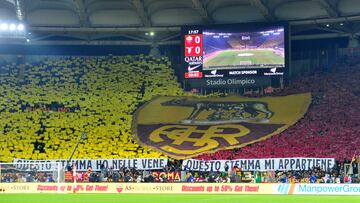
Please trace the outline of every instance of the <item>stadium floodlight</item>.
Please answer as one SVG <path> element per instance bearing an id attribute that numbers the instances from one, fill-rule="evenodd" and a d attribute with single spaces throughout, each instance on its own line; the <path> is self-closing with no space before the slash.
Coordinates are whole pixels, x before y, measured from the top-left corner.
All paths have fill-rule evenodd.
<path id="1" fill-rule="evenodd" d="M 26 42 L 29 43 L 30 41 L 30 39 L 26 39 Z"/>
<path id="2" fill-rule="evenodd" d="M 19 24 L 17 27 L 18 31 L 23 31 L 25 28 L 26 27 L 22 24 Z"/>
<path id="3" fill-rule="evenodd" d="M 154 36 L 156 34 L 153 32 L 148 33 L 151 35 L 149 36 Z"/>
<path id="4" fill-rule="evenodd" d="M 4 31 L 8 30 L 8 24 L 4 23 L 3 22 L 0 26 L 1 30 Z"/>
<path id="5" fill-rule="evenodd" d="M 9 29 L 11 31 L 15 31 L 16 27 L 16 25 L 14 24 L 10 24 Z"/>

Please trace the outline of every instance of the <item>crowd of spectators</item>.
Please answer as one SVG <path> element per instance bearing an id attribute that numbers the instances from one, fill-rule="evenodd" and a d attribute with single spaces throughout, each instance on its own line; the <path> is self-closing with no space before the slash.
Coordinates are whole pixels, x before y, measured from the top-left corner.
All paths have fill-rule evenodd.
<path id="1" fill-rule="evenodd" d="M 81 142 L 74 158 L 87 158 L 91 159 L 108 158 L 150 158 L 167 157 L 161 153 L 141 146 L 131 135 L 132 114 L 139 105 L 157 95 L 184 95 L 167 58 L 157 58 L 139 55 L 141 56 L 73 57 L 66 57 L 34 63 L 27 63 L 25 71 L 20 78 L 18 71 L 11 71 L 6 75 L 0 76 L 0 97 L 5 99 L 0 99 L 0 162 L 11 162 L 15 158 L 34 159 L 63 159 L 69 157 L 79 135 L 83 132 L 88 132 L 88 139 Z M 260 142 L 255 143 L 239 149 L 225 150 L 198 156 L 199 159 L 275 158 L 280 157 L 306 157 L 333 158 L 342 162 L 350 159 L 355 154 L 359 154 L 360 138 L 360 87 L 359 83 L 360 73 L 358 65 L 351 65 L 339 68 L 334 72 L 310 74 L 291 82 L 290 86 L 272 95 L 283 95 L 306 92 L 311 92 L 313 101 L 304 118 L 282 133 Z M 302 180 L 332 182 L 345 182 L 345 174 L 341 167 L 335 172 L 325 172 L 315 169 L 311 171 L 276 173 L 276 180 L 280 182 Z M 132 170 L 114 171 L 106 168 L 107 172 L 89 172 L 88 181 L 152 182 L 152 174 Z M 233 177 L 225 174 L 197 173 L 191 172 L 186 175 L 186 181 L 228 182 Z M 3 174 L 1 178 L 3 182 L 19 180 L 25 180 L 29 177 L 16 173 L 12 175 Z M 52 179 L 47 175 L 43 175 L 35 180 L 47 181 Z M 16 64 L 7 64 L 12 68 L 16 70 Z"/>
<path id="2" fill-rule="evenodd" d="M 219 183 L 232 183 L 236 182 L 255 183 L 338 183 L 359 183 L 358 171 L 353 170 L 350 174 L 345 171 L 342 163 L 338 162 L 332 169 L 325 171 L 318 167 L 314 167 L 310 170 L 296 171 L 270 171 L 262 172 L 258 171 L 252 172 L 243 171 L 237 167 L 223 171 L 206 172 L 182 170 L 180 166 L 168 166 L 161 170 L 152 171 L 150 170 L 137 170 L 133 168 L 122 168 L 116 171 L 112 167 L 108 168 L 102 166 L 99 171 L 94 171 L 90 166 L 86 172 L 74 172 L 71 168 L 66 172 L 70 178 L 64 179 L 59 181 L 73 182 L 75 178 L 77 182 L 112 182 L 143 183 L 160 182 L 164 183 L 171 182 L 183 182 L 194 183 L 198 182 Z M 57 182 L 57 171 L 52 171 L 42 172 L 34 170 L 28 170 L 24 171 L 11 169 L 9 170 L 3 170 L 1 175 L 0 182 L 4 183 L 23 182 Z"/>
<path id="3" fill-rule="evenodd" d="M 285 131 L 266 140 L 252 144 L 242 148 L 231 150 L 224 150 L 209 154 L 200 155 L 196 158 L 208 160 L 215 159 L 258 158 L 295 157 L 305 157 L 334 158 L 340 161 L 349 161 L 355 154 L 359 155 L 360 137 L 358 136 L 360 133 L 360 65 L 347 65 L 342 67 L 338 67 L 335 72 L 319 73 L 315 73 L 304 76 L 294 81 L 288 86 L 284 90 L 273 93 L 272 95 L 285 95 L 297 93 L 312 92 L 312 103 L 303 119 L 302 119 Z"/>
<path id="4" fill-rule="evenodd" d="M 62 159 L 70 157 L 73 148 L 81 132 L 87 132 L 88 139 L 81 142 L 73 158 L 87 158 L 91 159 L 108 158 L 150 158 L 166 157 L 159 152 L 141 147 L 131 133 L 132 114 L 140 104 L 149 100 L 156 95 L 181 95 L 183 92 L 172 70 L 168 59 L 140 55 L 136 56 L 77 57 L 65 57 L 43 60 L 39 62 L 27 62 L 24 72 L 20 74 L 18 64 L 14 63 L 7 64 L 8 72 L 1 74 L 0 79 L 0 162 L 12 162 L 14 158 L 20 158 L 37 160 L 50 159 Z"/>

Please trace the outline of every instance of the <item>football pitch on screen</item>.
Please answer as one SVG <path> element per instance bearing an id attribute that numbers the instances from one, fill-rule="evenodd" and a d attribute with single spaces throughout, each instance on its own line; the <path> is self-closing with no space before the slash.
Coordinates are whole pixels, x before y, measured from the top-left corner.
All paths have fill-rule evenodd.
<path id="1" fill-rule="evenodd" d="M 343 202 L 360 203 L 360 196 L 329 196 L 301 195 L 258 195 L 214 194 L 208 195 L 183 194 L 185 195 L 177 194 L 0 194 L 0 202 L 7 203 L 43 203 L 47 202 L 52 203 L 123 203 L 179 203 L 217 203 L 221 202 L 234 203 L 336 203 Z"/>
<path id="2" fill-rule="evenodd" d="M 205 59 L 204 68 L 210 67 L 213 66 L 227 66 L 244 65 L 267 64 L 284 64 L 284 57 L 280 55 L 275 54 L 272 50 L 224 50 L 226 51 L 222 51 L 215 56 L 213 56 L 209 59 Z"/>

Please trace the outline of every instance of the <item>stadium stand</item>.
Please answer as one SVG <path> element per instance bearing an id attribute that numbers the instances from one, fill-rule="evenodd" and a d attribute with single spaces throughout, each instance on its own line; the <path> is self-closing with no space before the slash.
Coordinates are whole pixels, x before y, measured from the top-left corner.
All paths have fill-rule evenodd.
<path id="1" fill-rule="evenodd" d="M 151 158 L 166 157 L 162 153 L 140 146 L 132 135 L 131 129 L 132 115 L 139 106 L 156 95 L 187 95 L 179 86 L 168 59 L 140 55 L 135 56 L 77 57 L 57 57 L 37 62 L 28 62 L 23 73 L 20 66 L 15 63 L 5 63 L 1 65 L 6 69 L 0 77 L 0 95 L 2 99 L 0 105 L 1 124 L 0 148 L 0 162 L 11 162 L 14 158 L 33 159 L 65 159 L 69 157 L 79 135 L 84 131 L 88 132 L 88 140 L 82 142 L 74 157 L 94 159 L 105 158 Z M 360 75 L 358 63 L 350 63 L 331 72 L 317 72 L 294 81 L 283 90 L 277 90 L 269 96 L 279 96 L 307 92 L 312 92 L 312 103 L 305 117 L 284 132 L 268 139 L 242 148 L 201 155 L 195 158 L 206 160 L 249 158 L 305 157 L 334 158 L 341 162 L 348 162 L 356 153 L 360 140 L 357 136 L 360 132 L 359 101 L 360 89 L 356 84 Z M 317 183 L 355 183 L 357 179 L 345 181 L 349 177 L 344 172 L 344 165 L 338 162 L 331 171 L 325 171 L 315 168 L 309 171 L 277 172 L 274 176 L 275 180 L 257 180 L 257 174 L 250 176 L 249 181 L 293 183 L 298 182 L 310 183 L 313 177 Z M 123 169 L 117 172 L 109 170 L 104 172 L 78 173 L 84 177 L 77 177 L 79 182 L 123 182 L 165 182 L 170 181 L 165 177 L 160 178 L 150 174 L 143 176 L 140 171 Z M 193 173 L 189 172 L 186 177 L 187 182 L 233 182 L 230 177 L 222 174 L 205 172 Z M 2 174 L 1 182 L 27 182 L 25 176 Z M 37 182 L 51 182 L 52 174 L 40 173 L 35 177 Z M 180 171 L 181 162 L 170 159 L 169 168 L 163 170 Z M 252 96 L 259 97 L 258 93 Z"/>
<path id="2" fill-rule="evenodd" d="M 0 97 L 5 99 L 0 99 L 0 113 L 1 117 L 0 132 L 0 162 L 12 162 L 14 158 L 37 159 L 57 159 L 69 157 L 79 135 L 84 131 L 88 132 L 88 140 L 81 143 L 74 158 L 113 158 L 118 157 L 127 158 L 164 157 L 161 153 L 140 147 L 132 137 L 130 131 L 132 114 L 138 105 L 150 99 L 156 95 L 179 95 L 184 94 L 178 83 L 167 58 L 157 58 L 141 55 L 140 56 L 106 57 L 64 57 L 28 63 L 23 78 L 19 78 L 18 67 L 14 62 L 4 65 L 10 72 L 0 77 Z"/>
<path id="3" fill-rule="evenodd" d="M 1 100 L 1 142 L 0 161 L 11 162 L 14 158 L 35 159 L 56 159 L 69 157 L 73 146 L 79 134 L 84 131 L 89 132 L 89 139 L 80 145 L 75 158 L 106 158 L 165 157 L 161 153 L 140 147 L 130 134 L 131 117 L 137 106 L 157 95 L 184 95 L 170 67 L 170 62 L 165 58 L 155 58 L 141 55 L 141 56 L 107 57 L 64 57 L 60 59 L 28 64 L 23 80 L 19 78 L 17 71 L 13 72 L 9 75 L 0 77 L 0 90 L 1 97 L 6 99 Z M 317 73 L 297 80 L 284 90 L 273 95 L 283 95 L 311 91 L 313 95 L 312 105 L 305 117 L 283 133 L 266 140 L 240 149 L 220 151 L 212 154 L 204 154 L 197 158 L 202 159 L 266 158 L 273 157 L 334 157 L 338 160 L 350 159 L 356 151 L 356 146 L 360 144 L 358 136 L 360 120 L 359 115 L 359 87 L 354 84 L 360 75 L 356 65 L 335 73 Z M 16 63 L 12 63 L 5 65 L 10 69 L 16 70 Z"/>
<path id="4" fill-rule="evenodd" d="M 312 104 L 304 118 L 284 132 L 267 140 L 250 145 L 240 149 L 220 151 L 212 154 L 205 154 L 198 157 L 200 159 L 224 159 L 247 158 L 291 157 L 333 157 L 340 161 L 349 160 L 355 155 L 359 153 L 357 146 L 360 144 L 360 140 L 358 136 L 360 132 L 360 119 L 359 115 L 360 105 L 360 88 L 357 84 L 360 77 L 359 65 L 347 65 L 340 68 L 339 71 L 326 73 L 320 72 L 307 76 L 301 78 L 295 81 L 283 91 L 273 94 L 274 95 L 283 95 L 302 92 L 312 92 L 313 98 Z"/>

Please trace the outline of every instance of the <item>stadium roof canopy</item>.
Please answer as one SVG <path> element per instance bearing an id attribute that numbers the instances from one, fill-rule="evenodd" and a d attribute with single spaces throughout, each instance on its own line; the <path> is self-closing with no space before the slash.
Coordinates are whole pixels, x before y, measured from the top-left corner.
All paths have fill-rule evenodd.
<path id="1" fill-rule="evenodd" d="M 360 0 L 30 0 L 0 0 L 0 23 L 22 22 L 26 25 L 27 33 L 26 37 L 31 39 L 31 43 L 38 44 L 150 44 L 155 41 L 161 44 L 178 44 L 180 26 L 185 25 L 220 24 L 256 22 L 290 22 L 293 39 L 306 39 L 340 37 L 358 37 L 360 29 Z M 150 32 L 155 32 L 154 36 L 150 36 Z"/>

